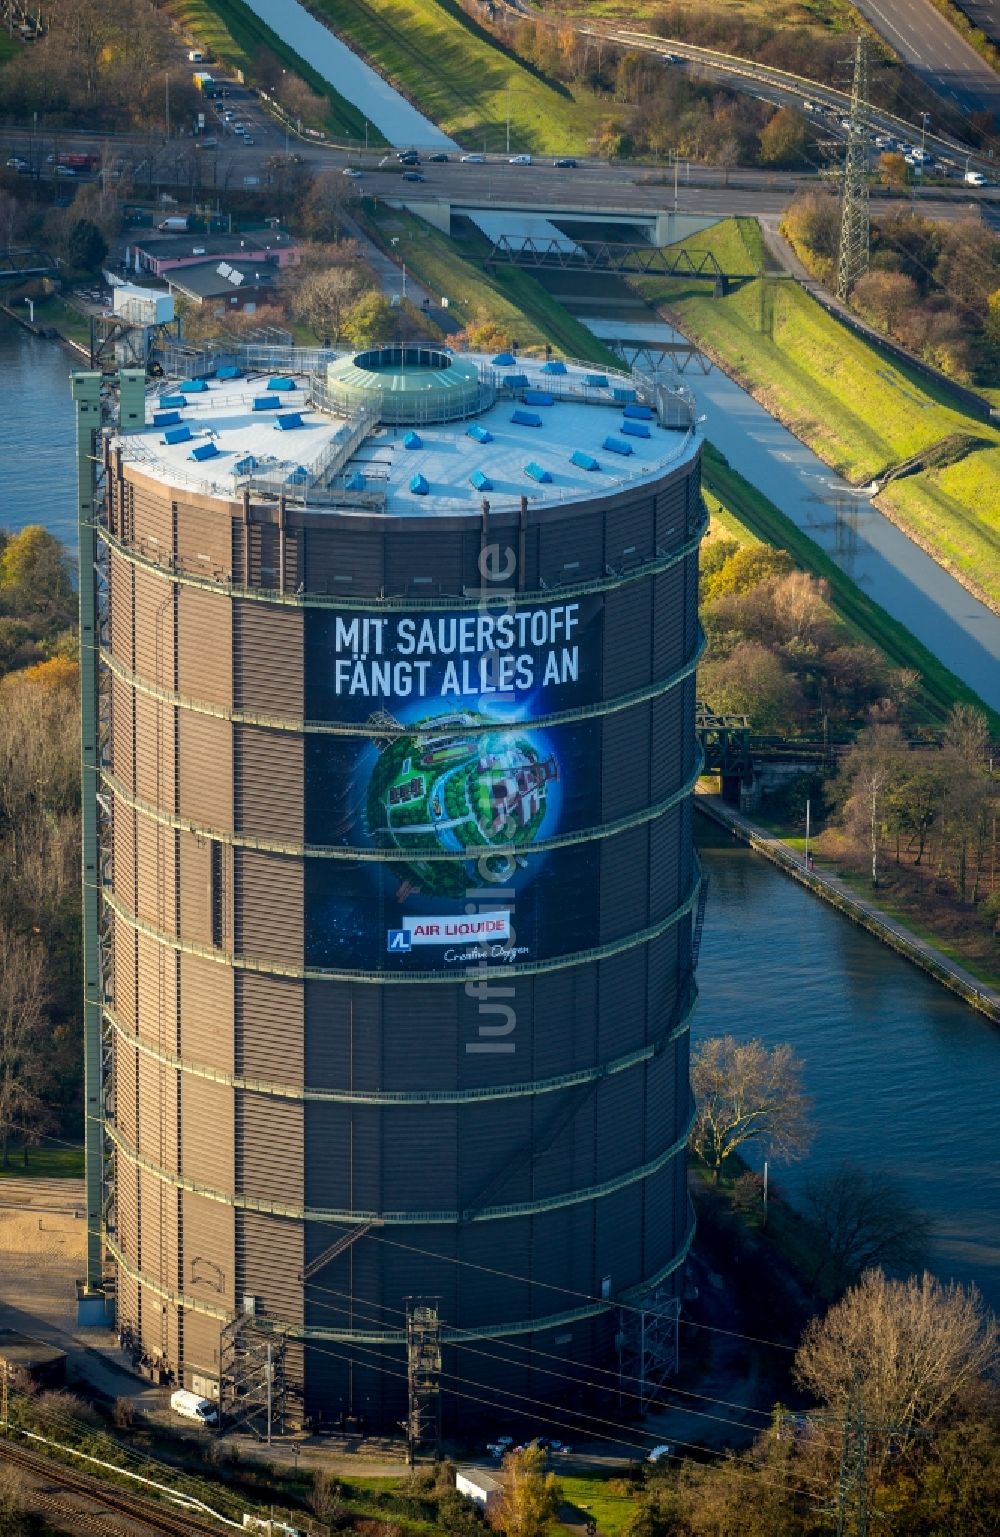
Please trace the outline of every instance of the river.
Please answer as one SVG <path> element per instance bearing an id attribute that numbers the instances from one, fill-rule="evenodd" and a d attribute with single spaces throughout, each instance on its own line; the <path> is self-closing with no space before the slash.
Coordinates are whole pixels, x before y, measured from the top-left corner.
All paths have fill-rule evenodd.
<path id="1" fill-rule="evenodd" d="M 994 1306 L 1000 1308 L 1000 1166 L 995 1156 L 994 1125 L 1000 1069 L 1000 1030 L 832 909 L 698 816 L 696 828 L 711 886 L 699 970 L 701 997 L 694 1024 L 694 1037 L 726 1033 L 791 1043 L 804 1060 L 808 1090 L 815 1098 L 818 1133 L 809 1160 L 776 1174 L 793 1197 L 810 1169 L 827 1169 L 848 1156 L 897 1172 L 916 1201 L 935 1218 L 933 1267 L 939 1275 L 976 1281 Z M 67 376 L 74 360 L 62 347 L 35 339 L 0 316 L 0 460 L 4 475 L 0 523 L 11 528 L 38 520 L 75 546 L 72 410 Z"/>

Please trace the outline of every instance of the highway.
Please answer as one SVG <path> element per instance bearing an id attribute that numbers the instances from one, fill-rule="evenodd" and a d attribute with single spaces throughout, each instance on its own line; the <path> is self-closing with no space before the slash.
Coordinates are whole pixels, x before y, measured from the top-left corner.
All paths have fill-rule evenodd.
<path id="1" fill-rule="evenodd" d="M 1000 79 L 950 23 L 928 0 L 853 0 L 858 9 L 899 55 L 925 83 L 965 113 L 989 110 L 1000 121 Z"/>

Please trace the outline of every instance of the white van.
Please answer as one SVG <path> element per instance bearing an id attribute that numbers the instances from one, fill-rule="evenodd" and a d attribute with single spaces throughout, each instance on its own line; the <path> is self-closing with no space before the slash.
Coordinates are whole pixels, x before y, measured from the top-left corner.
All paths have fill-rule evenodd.
<path id="1" fill-rule="evenodd" d="M 179 1389 L 171 1393 L 170 1406 L 175 1413 L 204 1425 L 214 1425 L 218 1423 L 218 1411 L 216 1406 L 210 1401 L 189 1390 Z"/>
<path id="2" fill-rule="evenodd" d="M 970 169 L 965 172 L 964 179 L 966 184 L 977 187 L 982 187 L 987 185 L 987 178 L 981 171 Z"/>

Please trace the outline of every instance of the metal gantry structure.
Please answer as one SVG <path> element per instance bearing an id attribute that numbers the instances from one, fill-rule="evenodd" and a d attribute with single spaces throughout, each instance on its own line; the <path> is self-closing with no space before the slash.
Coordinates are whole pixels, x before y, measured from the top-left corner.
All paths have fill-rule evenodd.
<path id="1" fill-rule="evenodd" d="M 843 196 L 837 282 L 837 293 L 840 300 L 845 302 L 854 283 L 869 269 L 870 245 L 867 120 L 869 111 L 868 88 L 868 60 L 866 40 L 860 33 L 856 41 L 849 122 L 843 182 Z"/>
<path id="2" fill-rule="evenodd" d="M 533 238 L 515 239 L 502 235 L 494 242 L 485 264 L 505 263 L 530 268 L 605 272 L 704 279 L 713 283 L 715 290 L 725 293 L 729 281 L 754 278 L 754 272 L 736 273 L 724 272 L 715 254 L 709 250 L 666 248 L 596 241 Z"/>
<path id="3" fill-rule="evenodd" d="M 410 1467 L 414 1465 L 416 1450 L 423 1445 L 432 1446 L 436 1452 L 440 1445 L 441 1431 L 441 1373 L 442 1367 L 440 1298 L 411 1296 L 405 1299 L 408 1403 L 407 1416 L 404 1426 L 407 1443 L 407 1460 Z"/>

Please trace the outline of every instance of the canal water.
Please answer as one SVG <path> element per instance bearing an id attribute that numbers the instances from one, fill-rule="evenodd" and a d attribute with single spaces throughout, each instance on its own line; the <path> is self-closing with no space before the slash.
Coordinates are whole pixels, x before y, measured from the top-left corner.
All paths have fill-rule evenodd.
<path id="1" fill-rule="evenodd" d="M 1000 1309 L 1000 1172 L 993 1135 L 1000 1080 L 1000 1030 L 759 857 L 697 816 L 696 828 L 710 889 L 698 977 L 701 996 L 693 1027 L 695 1038 L 724 1033 L 792 1044 L 804 1061 L 808 1089 L 815 1099 L 818 1134 L 808 1161 L 775 1173 L 793 1199 L 810 1169 L 828 1169 L 847 1156 L 894 1171 L 936 1222 L 932 1267 L 942 1276 L 977 1282 L 992 1304 Z M 0 316 L 0 524 L 16 528 L 37 520 L 75 545 L 72 412 L 67 375 L 74 360 L 62 347 L 35 339 Z"/>

